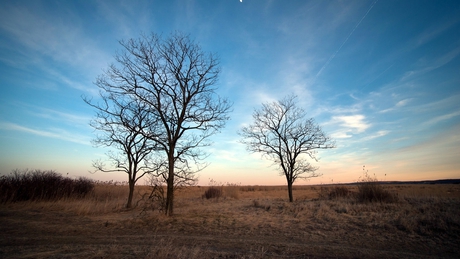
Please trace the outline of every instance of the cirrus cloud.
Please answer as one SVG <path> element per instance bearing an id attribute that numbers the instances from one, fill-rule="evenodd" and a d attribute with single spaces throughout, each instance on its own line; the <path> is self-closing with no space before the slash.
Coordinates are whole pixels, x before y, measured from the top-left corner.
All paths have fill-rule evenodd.
<path id="1" fill-rule="evenodd" d="M 334 116 L 333 115 L 332 120 L 337 122 L 338 124 L 339 122 L 341 127 L 347 128 L 357 133 L 361 133 L 371 126 L 371 124 L 367 123 L 365 120 L 365 116 L 363 115 L 350 115 L 348 116 Z"/>

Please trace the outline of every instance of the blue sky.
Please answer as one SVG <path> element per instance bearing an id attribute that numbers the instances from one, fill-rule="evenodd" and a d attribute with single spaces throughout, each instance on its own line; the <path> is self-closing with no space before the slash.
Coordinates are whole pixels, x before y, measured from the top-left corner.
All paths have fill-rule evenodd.
<path id="1" fill-rule="evenodd" d="M 300 184 L 351 182 L 360 179 L 363 165 L 381 180 L 412 180 L 460 178 L 460 1 L 340 1 L 198 0 L 194 1 L 0 1 L 0 174 L 6 174 L 15 169 L 52 169 L 72 177 L 83 176 L 101 180 L 128 180 L 125 174 L 89 173 L 93 160 L 103 158 L 107 150 L 90 145 L 95 132 L 88 124 L 95 112 L 80 99 L 84 95 L 97 98 L 97 89 L 93 82 L 113 60 L 113 55 L 120 49 L 119 40 L 138 37 L 142 33 L 153 32 L 166 35 L 176 30 L 189 34 L 208 52 L 218 53 L 221 69 L 217 92 L 234 103 L 231 119 L 221 133 L 214 136 L 209 158 L 210 166 L 199 174 L 201 185 L 207 184 L 210 178 L 218 182 L 265 185 L 270 184 L 285 185 L 285 178 L 278 175 L 277 168 L 259 154 L 249 154 L 238 140 L 237 130 L 251 122 L 252 111 L 264 102 L 277 100 L 289 94 L 298 94 L 299 105 L 336 140 L 337 149 L 319 151 L 319 171 L 324 176 Z"/>

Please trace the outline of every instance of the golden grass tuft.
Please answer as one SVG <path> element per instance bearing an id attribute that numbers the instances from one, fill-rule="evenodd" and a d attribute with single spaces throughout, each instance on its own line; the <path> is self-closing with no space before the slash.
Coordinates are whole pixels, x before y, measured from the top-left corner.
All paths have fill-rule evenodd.
<path id="1" fill-rule="evenodd" d="M 235 199 L 239 199 L 240 197 L 240 186 L 237 184 L 228 183 L 227 185 L 223 187 L 224 196 L 227 197 Z"/>

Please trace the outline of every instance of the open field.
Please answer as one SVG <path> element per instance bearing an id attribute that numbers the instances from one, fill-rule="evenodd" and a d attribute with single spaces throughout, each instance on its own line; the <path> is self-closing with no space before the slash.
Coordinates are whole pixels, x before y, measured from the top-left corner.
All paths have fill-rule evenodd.
<path id="1" fill-rule="evenodd" d="M 448 184 L 425 185 L 415 184 L 411 185 L 387 185 L 386 189 L 398 196 L 397 201 L 389 203 L 358 203 L 352 196 L 330 199 L 328 195 L 334 186 L 294 186 L 294 203 L 287 202 L 287 189 L 282 186 L 223 186 L 223 197 L 216 199 L 201 198 L 208 187 L 190 187 L 176 191 L 175 216 L 167 217 L 155 210 L 143 210 L 145 203 L 140 202 L 136 208 L 129 210 L 123 209 L 127 193 L 127 186 L 97 185 L 93 193 L 83 199 L 67 199 L 51 202 L 21 202 L 0 204 L 0 258 L 458 258 L 460 254 L 460 185 Z M 149 187 L 139 185 L 136 192 L 135 202 L 145 193 L 149 191 Z M 344 186 L 352 192 L 356 192 L 356 186 Z"/>

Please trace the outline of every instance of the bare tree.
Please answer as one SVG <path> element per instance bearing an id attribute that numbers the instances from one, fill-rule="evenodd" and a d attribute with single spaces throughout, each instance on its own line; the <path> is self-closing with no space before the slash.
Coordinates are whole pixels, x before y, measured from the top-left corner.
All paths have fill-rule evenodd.
<path id="1" fill-rule="evenodd" d="M 135 183 L 147 173 L 154 171 L 154 167 L 149 162 L 152 152 L 156 147 L 142 134 L 145 129 L 152 127 L 154 118 L 149 113 L 144 104 L 138 100 L 134 100 L 100 83 L 106 79 L 102 77 L 95 83 L 100 89 L 101 102 L 97 103 L 86 97 L 83 97 L 84 101 L 91 106 L 96 109 L 96 116 L 89 124 L 99 132 L 99 133 L 93 141 L 94 146 L 105 146 L 113 148 L 115 151 L 109 151 L 107 155 L 112 164 L 108 169 L 101 160 L 93 161 L 93 166 L 97 171 L 108 172 L 123 172 L 128 174 L 128 178 L 129 192 L 126 207 L 131 209 Z"/>
<path id="2" fill-rule="evenodd" d="M 246 144 L 248 151 L 261 153 L 265 156 L 274 161 L 274 163 L 280 167 L 282 175 L 286 177 L 288 187 L 289 201 L 293 202 L 292 188 L 294 181 L 299 178 L 307 179 L 320 176 L 316 172 L 317 168 L 311 165 L 307 160 L 307 156 L 316 161 L 316 149 L 327 149 L 335 147 L 334 143 L 322 130 L 315 122 L 313 118 L 305 119 L 306 115 L 303 109 L 297 107 L 295 100 L 296 96 L 289 96 L 277 102 L 263 104 L 262 108 L 253 113 L 254 123 L 241 129 L 240 134 L 243 138 L 241 142 Z"/>
<path id="3" fill-rule="evenodd" d="M 167 185 L 165 214 L 173 215 L 174 185 L 182 181 L 194 181 L 193 174 L 207 166 L 203 161 L 207 155 L 202 148 L 211 145 L 207 138 L 216 133 L 224 126 L 232 105 L 226 100 L 217 96 L 215 86 L 219 72 L 218 62 L 214 55 L 205 53 L 201 50 L 200 46 L 193 42 L 189 37 L 178 32 L 165 39 L 155 34 L 120 42 L 123 48 L 122 52 L 115 56 L 118 66 L 112 64 L 106 72 L 107 77 L 101 77 L 98 83 L 117 92 L 122 93 L 144 104 L 149 114 L 154 116 L 156 120 L 151 129 L 143 130 L 142 134 L 152 142 L 159 151 L 159 155 L 167 164 L 167 172 L 159 175 L 164 177 Z"/>

